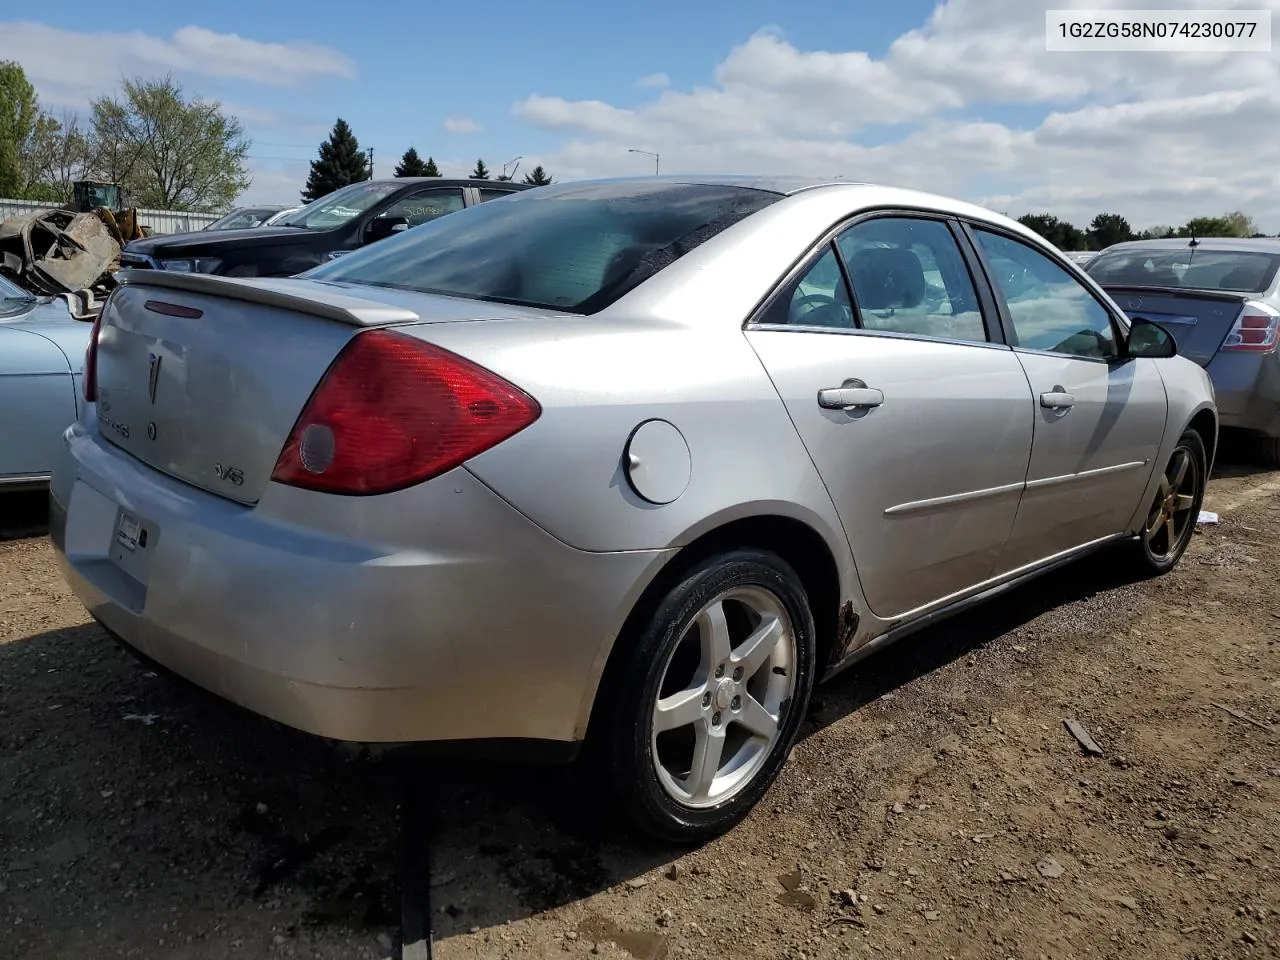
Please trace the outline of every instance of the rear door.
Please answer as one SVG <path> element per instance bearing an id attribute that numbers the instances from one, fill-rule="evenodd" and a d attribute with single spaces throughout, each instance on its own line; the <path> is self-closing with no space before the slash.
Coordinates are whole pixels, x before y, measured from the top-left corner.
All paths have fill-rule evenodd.
<path id="1" fill-rule="evenodd" d="M 972 236 L 996 290 L 1006 335 L 1030 383 L 1035 425 L 1026 488 L 1001 566 L 1005 572 L 1124 530 L 1145 491 L 1165 429 L 1168 403 L 1155 360 L 1120 360 L 1121 331 L 1109 308 L 1066 268 L 1022 239 L 972 224 Z"/>
<path id="2" fill-rule="evenodd" d="M 1031 407 L 1026 377 L 1011 351 L 986 331 L 999 329 L 992 303 L 974 278 L 948 221 L 903 213 L 867 218 L 838 234 L 789 279 L 748 327 L 747 338 L 762 360 L 831 495 L 851 545 L 865 599 L 877 617 L 895 618 L 977 585 L 992 575 L 1016 515 L 1032 437 Z"/>

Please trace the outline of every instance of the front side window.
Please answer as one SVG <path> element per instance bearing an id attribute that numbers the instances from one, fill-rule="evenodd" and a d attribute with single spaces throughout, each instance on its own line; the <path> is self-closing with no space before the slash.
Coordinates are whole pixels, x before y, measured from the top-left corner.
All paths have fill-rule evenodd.
<path id="1" fill-rule="evenodd" d="M 554 185 L 519 193 L 506 202 L 478 204 L 312 269 L 303 276 L 330 281 L 386 287 L 589 314 L 604 308 L 702 243 L 746 217 L 781 199 L 781 194 L 744 187 L 662 182 L 646 184 L 604 182 Z"/>
<path id="2" fill-rule="evenodd" d="M 371 209 L 388 196 L 402 188 L 402 184 L 391 182 L 362 181 L 339 189 L 301 208 L 277 221 L 277 225 L 299 227 L 309 229 L 333 229 L 347 223 Z"/>
<path id="3" fill-rule="evenodd" d="M 986 341 L 987 337 L 976 290 L 958 245 L 949 227 L 941 221 L 904 217 L 885 217 L 862 221 L 841 233 L 835 241 L 848 270 L 863 329 L 971 341 Z"/>
<path id="4" fill-rule="evenodd" d="M 432 189 L 411 194 L 392 202 L 386 209 L 379 213 L 375 219 L 404 217 L 411 228 L 445 215 L 463 209 L 464 203 L 462 191 L 458 189 Z"/>
<path id="5" fill-rule="evenodd" d="M 987 260 L 995 286 L 1007 305 L 1016 342 L 1014 346 L 1093 359 L 1112 359 L 1118 355 L 1115 333 L 1109 313 L 1084 285 L 1046 255 L 1021 242 L 981 229 L 974 229 L 975 237 Z"/>

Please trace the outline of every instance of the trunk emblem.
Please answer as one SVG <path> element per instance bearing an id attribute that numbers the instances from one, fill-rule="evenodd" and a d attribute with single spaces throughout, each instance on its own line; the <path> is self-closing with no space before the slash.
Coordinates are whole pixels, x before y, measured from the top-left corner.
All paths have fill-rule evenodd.
<path id="1" fill-rule="evenodd" d="M 150 402 L 154 405 L 155 401 L 162 358 L 160 354 L 153 352 L 149 354 L 148 384 L 147 386 Z"/>

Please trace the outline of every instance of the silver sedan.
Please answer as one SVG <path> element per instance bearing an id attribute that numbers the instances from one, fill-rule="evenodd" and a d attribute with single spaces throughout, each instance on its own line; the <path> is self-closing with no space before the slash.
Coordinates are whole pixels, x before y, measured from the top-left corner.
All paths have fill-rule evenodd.
<path id="1" fill-rule="evenodd" d="M 720 178 L 649 178 L 561 184 L 478 205 L 290 279 L 231 279 L 147 271 L 127 275 L 101 315 L 84 380 L 91 408 L 68 432 L 52 486 L 52 535 L 74 590 L 105 628 L 150 660 L 258 713 L 325 737 L 358 741 L 501 741 L 587 749 L 622 811 L 654 835 L 694 842 L 729 829 L 769 788 L 796 737 L 815 683 L 913 630 L 1102 546 L 1128 540 L 1135 572 L 1162 573 L 1177 563 L 1191 536 L 1218 438 L 1210 380 L 1159 325 L 1127 318 L 1096 284 L 1030 231 L 985 209 L 935 196 L 863 184 Z"/>

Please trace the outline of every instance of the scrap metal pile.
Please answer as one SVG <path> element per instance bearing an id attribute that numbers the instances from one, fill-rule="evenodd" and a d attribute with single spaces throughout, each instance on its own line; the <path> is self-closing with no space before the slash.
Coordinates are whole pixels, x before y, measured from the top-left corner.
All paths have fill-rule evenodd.
<path id="1" fill-rule="evenodd" d="M 127 209 L 115 214 L 101 206 L 90 212 L 78 213 L 63 209 L 47 209 L 12 217 L 0 222 L 0 271 L 34 293 L 50 295 L 88 291 L 106 294 L 114 285 L 113 274 L 119 267 L 119 255 L 124 244 L 147 233 L 138 223 L 135 209 Z"/>

